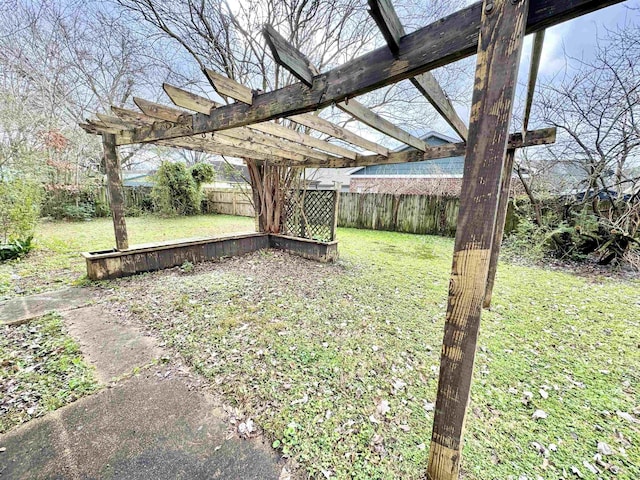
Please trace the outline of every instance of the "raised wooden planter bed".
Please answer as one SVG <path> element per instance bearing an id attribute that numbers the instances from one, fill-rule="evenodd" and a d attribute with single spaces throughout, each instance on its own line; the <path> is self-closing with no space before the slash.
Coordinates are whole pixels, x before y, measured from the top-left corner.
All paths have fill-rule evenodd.
<path id="1" fill-rule="evenodd" d="M 303 238 L 272 234 L 270 237 L 270 247 L 287 251 L 294 254 L 310 259 L 323 262 L 332 262 L 338 259 L 338 241 L 328 242 L 320 242 Z"/>
<path id="2" fill-rule="evenodd" d="M 247 233 L 220 237 L 177 241 L 140 245 L 119 251 L 115 249 L 95 252 L 86 252 L 82 254 L 86 261 L 88 278 L 92 280 L 112 279 L 144 272 L 154 271 L 182 265 L 186 262 L 196 263 L 228 257 L 241 255 L 266 248 L 276 248 L 311 259 L 323 262 L 330 262 L 337 259 L 337 242 L 320 242 L 299 238 L 259 233 Z"/>

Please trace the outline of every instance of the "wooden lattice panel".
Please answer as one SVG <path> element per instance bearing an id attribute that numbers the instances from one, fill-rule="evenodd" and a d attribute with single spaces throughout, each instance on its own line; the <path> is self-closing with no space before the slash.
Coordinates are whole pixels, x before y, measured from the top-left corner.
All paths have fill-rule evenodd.
<path id="1" fill-rule="evenodd" d="M 327 242 L 335 240 L 335 230 L 338 192 L 334 190 L 294 190 L 288 195 L 285 206 L 284 229 L 285 235 Z"/>

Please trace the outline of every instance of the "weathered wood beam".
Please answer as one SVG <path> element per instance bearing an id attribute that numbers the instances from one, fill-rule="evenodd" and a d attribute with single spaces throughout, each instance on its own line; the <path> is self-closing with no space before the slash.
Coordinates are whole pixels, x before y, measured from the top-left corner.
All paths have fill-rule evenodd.
<path id="1" fill-rule="evenodd" d="M 247 144 L 240 145 L 231 139 L 247 142 L 253 142 L 256 151 L 272 155 L 276 155 L 294 160 L 300 160 L 302 156 L 323 160 L 328 160 L 334 157 L 323 152 L 317 151 L 305 145 L 312 142 L 315 146 L 347 154 L 355 159 L 355 153 L 336 146 L 327 146 L 326 142 L 303 135 L 281 126 L 258 125 L 251 125 L 252 129 L 265 131 L 279 135 L 280 139 L 257 131 L 253 131 L 245 127 L 226 130 L 217 134 L 221 141 L 228 142 L 244 148 L 250 148 Z M 145 115 L 167 121 L 171 118 L 176 119 L 183 119 L 186 112 L 135 98 L 136 103 L 141 109 Z M 286 134 L 287 139 L 281 139 Z M 296 139 L 300 143 L 295 143 Z"/>
<path id="2" fill-rule="evenodd" d="M 515 150 L 508 148 L 505 157 L 502 175 L 500 194 L 496 218 L 494 236 L 493 240 L 487 280 L 483 304 L 483 308 L 490 308 L 497 270 L 500 249 L 504 234 L 504 230 L 508 208 L 515 153 Z"/>
<path id="3" fill-rule="evenodd" d="M 357 158 L 357 153 L 351 150 L 333 144 L 325 140 L 322 140 L 277 124 L 269 122 L 249 125 L 247 128 L 253 129 L 265 133 L 280 137 L 293 142 L 327 152 L 342 157 L 354 159 Z"/>
<path id="4" fill-rule="evenodd" d="M 428 147 L 427 151 L 414 150 L 414 149 L 397 152 L 391 152 L 388 156 L 372 155 L 360 155 L 356 160 L 344 159 L 337 159 L 326 162 L 309 159 L 302 162 L 286 162 L 294 166 L 304 166 L 308 168 L 348 168 L 375 165 L 409 163 L 432 160 L 465 155 L 467 146 L 466 142 L 458 142 Z M 515 149 L 554 143 L 556 139 L 556 128 L 548 128 L 528 132 L 524 141 L 521 133 L 510 134 L 508 145 L 509 149 Z"/>
<path id="5" fill-rule="evenodd" d="M 87 119 L 86 123 L 82 123 L 78 125 L 89 133 L 100 134 L 104 133 L 107 134 L 117 135 L 122 129 L 119 127 L 115 127 L 111 125 L 108 125 L 100 121 L 98 121 Z"/>
<path id="6" fill-rule="evenodd" d="M 284 139 L 297 144 L 307 147 L 315 148 L 335 155 L 355 159 L 358 154 L 353 151 L 330 143 L 330 142 L 316 138 L 306 134 L 300 133 L 286 127 L 270 122 L 265 122 L 251 125 L 248 128 Z M 190 92 L 182 91 L 189 94 L 191 103 L 197 101 L 201 104 L 207 102 L 211 105 L 211 109 L 223 106 L 218 103 L 199 96 Z M 220 75 L 210 71 L 208 75 L 210 79 L 220 77 Z M 314 151 L 310 149 L 309 155 L 314 156 Z M 225 85 L 232 86 L 230 79 Z M 231 93 L 239 91 L 242 89 L 236 88 Z M 236 84 L 244 89 L 243 85 Z"/>
<path id="7" fill-rule="evenodd" d="M 427 72 L 416 76 L 410 79 L 411 83 L 422 93 L 436 110 L 464 141 L 468 136 L 468 128 L 464 122 L 457 113 L 455 109 L 444 91 L 431 72 Z"/>
<path id="8" fill-rule="evenodd" d="M 124 202 L 123 185 L 121 175 L 121 167 L 114 134 L 102 134 L 104 154 L 104 160 L 107 177 L 107 187 L 109 198 L 109 203 L 112 216 L 117 250 L 126 250 L 128 247 L 128 237 L 124 212 Z"/>
<path id="9" fill-rule="evenodd" d="M 388 154 L 389 150 L 385 147 L 374 142 L 368 140 L 350 131 L 331 122 L 312 114 L 302 114 L 289 117 L 287 118 L 294 122 L 307 127 L 376 153 L 384 155 Z M 220 94 L 250 105 L 253 98 L 253 93 L 251 89 L 211 70 L 205 69 L 204 71 L 214 89 Z M 355 158 L 342 151 L 341 155 L 350 158 Z M 250 127 L 257 125 L 265 125 L 266 123 L 260 124 L 254 124 Z M 355 153 L 348 150 L 348 152 Z M 277 127 L 286 128 L 281 126 Z"/>
<path id="10" fill-rule="evenodd" d="M 276 31 L 272 26 L 267 24 L 263 29 L 263 34 L 268 45 L 276 62 L 285 68 L 292 74 L 302 82 L 309 86 L 313 84 L 313 79 L 319 72 L 311 63 L 304 54 L 303 54 Z"/>
<path id="11" fill-rule="evenodd" d="M 400 50 L 400 43 L 402 38 L 406 35 L 405 30 L 390 0 L 369 0 L 369 4 L 370 8 L 369 12 L 376 23 L 386 41 L 387 45 L 394 55 L 398 54 Z"/>
<path id="12" fill-rule="evenodd" d="M 165 140 L 157 143 L 164 146 L 181 148 L 198 151 L 215 155 L 222 155 L 245 159 L 252 159 L 277 163 L 290 162 L 290 160 L 277 156 L 258 152 L 252 149 L 248 149 L 231 145 L 225 143 L 221 143 L 215 139 L 207 138 L 206 139 L 194 137 L 184 137 L 179 139 Z"/>
<path id="13" fill-rule="evenodd" d="M 138 97 L 134 97 L 134 102 L 145 115 L 158 119 L 178 124 L 186 124 L 190 118 L 190 114 L 184 111 L 145 100 Z"/>
<path id="14" fill-rule="evenodd" d="M 426 72 L 410 79 L 412 83 L 423 95 L 458 134 L 463 140 L 467 139 L 468 130 L 465 122 L 461 119 L 447 96 L 431 72 Z M 406 34 L 404 28 L 401 23 L 390 0 L 369 0 L 370 13 L 378 26 L 392 52 L 397 55 L 400 49 L 400 41 Z"/>
<path id="15" fill-rule="evenodd" d="M 389 155 L 389 149 L 375 142 L 366 139 L 348 130 L 322 118 L 314 114 L 300 114 L 287 117 L 290 120 L 301 125 L 320 132 L 341 140 L 347 143 L 358 146 L 372 152 L 385 156 Z"/>
<path id="16" fill-rule="evenodd" d="M 209 115 L 212 110 L 222 105 L 218 103 L 201 96 L 166 83 L 163 83 L 163 89 L 176 106 L 204 114 Z"/>
<path id="17" fill-rule="evenodd" d="M 119 118 L 127 122 L 140 124 L 141 125 L 152 125 L 157 122 L 156 118 L 149 116 L 137 111 L 126 109 L 121 107 L 111 106 L 111 111 Z"/>
<path id="18" fill-rule="evenodd" d="M 251 105 L 236 103 L 215 109 L 210 115 L 194 114 L 188 128 L 178 124 L 169 129 L 159 125 L 137 128 L 131 134 L 129 143 L 142 143 L 221 130 L 317 110 L 376 89 L 448 64 L 476 53 L 482 6 L 481 2 L 477 3 L 403 37 L 397 58 L 386 46 L 372 51 L 325 73 L 315 76 L 311 88 L 303 83 L 296 83 L 271 92 L 254 95 Z M 599 9 L 618 3 L 623 0 L 531 0 L 530 5 L 526 33 L 532 33 Z"/>
<path id="19" fill-rule="evenodd" d="M 124 129 L 128 129 L 136 125 L 125 121 L 115 116 L 108 115 L 99 113 L 96 113 L 96 115 L 101 122 L 105 124 L 114 128 Z"/>
<path id="20" fill-rule="evenodd" d="M 253 100 L 253 91 L 249 88 L 212 70 L 205 68 L 204 72 L 213 87 L 219 95 L 228 97 L 246 104 L 251 105 Z"/>
<path id="21" fill-rule="evenodd" d="M 523 135 L 527 132 L 530 115 L 534 93 L 538 75 L 539 66 L 541 58 L 544 41 L 545 32 L 543 29 L 542 31 L 536 32 L 532 47 L 532 52 L 529 75 L 528 82 L 527 94 L 522 127 Z"/>
<path id="22" fill-rule="evenodd" d="M 339 102 L 336 106 L 343 111 L 359 121 L 368 125 L 372 128 L 382 133 L 398 140 L 405 144 L 424 151 L 428 148 L 428 145 L 421 139 L 403 130 L 363 105 L 354 99 L 351 99 L 347 102 Z"/>
<path id="23" fill-rule="evenodd" d="M 442 348 L 437 396 L 427 472 L 427 478 L 441 480 L 458 480 L 460 471 L 464 428 L 470 392 L 480 321 L 494 234 L 509 127 L 528 10 L 528 0 L 485 0 L 481 16 L 477 63 L 458 220 Z"/>
<path id="24" fill-rule="evenodd" d="M 276 62 L 282 66 L 310 87 L 313 82 L 313 77 L 319 74 L 317 70 L 302 53 L 289 43 L 270 26 L 266 26 L 264 32 L 268 43 L 272 50 Z M 353 99 L 348 102 L 340 102 L 336 106 L 354 118 L 387 135 L 415 148 L 423 150 L 427 147 L 425 142 L 398 127 Z"/>

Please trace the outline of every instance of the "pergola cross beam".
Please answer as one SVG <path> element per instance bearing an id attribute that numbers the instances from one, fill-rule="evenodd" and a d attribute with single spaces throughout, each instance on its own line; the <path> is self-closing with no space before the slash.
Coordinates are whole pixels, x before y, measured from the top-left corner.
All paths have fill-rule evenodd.
<path id="1" fill-rule="evenodd" d="M 305 150 L 311 157 L 318 157 L 317 152 L 313 148 L 338 156 L 355 159 L 357 155 L 354 151 L 311 136 L 271 122 L 264 122 L 251 125 L 246 128 L 264 133 L 292 142 L 289 146 L 300 153 L 305 153 Z M 174 104 L 197 111 L 198 108 L 203 109 L 207 108 L 210 110 L 221 107 L 222 105 L 206 98 L 171 85 L 165 83 L 163 87 L 165 91 Z M 322 154 L 322 157 L 327 158 L 327 154 Z M 302 150 L 298 147 L 296 145 L 302 146 Z"/>
<path id="2" fill-rule="evenodd" d="M 300 160 L 301 155 L 320 160 L 329 160 L 336 157 L 310 147 L 320 148 L 340 154 L 347 154 L 349 158 L 356 158 L 356 153 L 314 138 L 299 133 L 275 124 L 265 123 L 227 130 L 215 134 L 222 142 L 249 148 L 249 143 L 258 153 L 273 154 L 294 160 Z M 145 115 L 167 121 L 178 122 L 189 115 L 185 112 L 134 97 L 135 102 Z M 270 149 L 277 149 L 271 152 Z"/>
<path id="3" fill-rule="evenodd" d="M 294 75 L 310 88 L 313 84 L 313 79 L 319 72 L 303 54 L 287 41 L 272 27 L 267 25 L 263 31 L 265 37 L 270 48 L 275 61 Z M 384 134 L 400 141 L 405 144 L 424 151 L 428 147 L 424 141 L 390 122 L 352 98 L 348 101 L 336 103 L 337 107 L 357 120 Z"/>
<path id="4" fill-rule="evenodd" d="M 194 114 L 189 125 L 176 125 L 171 128 L 161 126 L 139 127 L 122 138 L 122 143 L 141 143 L 211 132 L 289 116 L 314 111 L 445 65 L 474 54 L 477 50 L 482 4 L 477 3 L 403 37 L 396 57 L 386 46 L 367 53 L 325 73 L 315 76 L 311 88 L 303 83 L 296 83 L 274 91 L 254 95 L 251 105 L 235 103 L 216 109 L 209 115 Z M 525 33 L 533 33 L 601 8 L 618 3 L 623 0 L 531 0 Z"/>

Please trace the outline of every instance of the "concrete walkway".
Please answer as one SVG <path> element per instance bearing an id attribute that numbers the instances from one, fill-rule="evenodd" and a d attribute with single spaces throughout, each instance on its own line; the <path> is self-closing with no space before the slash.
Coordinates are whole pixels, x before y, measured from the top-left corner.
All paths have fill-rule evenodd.
<path id="1" fill-rule="evenodd" d="M 18 297 L 9 300 L 0 304 L 0 324 L 16 325 L 25 323 L 32 319 L 54 311 L 62 312 L 74 309 L 94 302 L 96 294 L 94 290 L 87 288 L 76 288 L 72 287 L 67 289 L 28 296 Z"/>
<path id="2" fill-rule="evenodd" d="M 242 440 L 232 431 L 217 403 L 200 386 L 202 380 L 180 366 L 155 362 L 163 353 L 152 338 L 144 335 L 134 327 L 122 325 L 101 309 L 98 305 L 68 311 L 64 316 L 69 332 L 79 342 L 88 362 L 94 365 L 100 382 L 109 386 L 68 406 L 0 435 L 0 478 L 28 479 L 276 479 L 288 477 L 277 454 L 259 439 Z"/>

